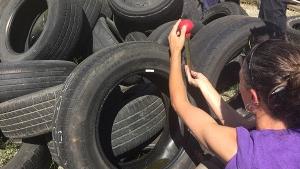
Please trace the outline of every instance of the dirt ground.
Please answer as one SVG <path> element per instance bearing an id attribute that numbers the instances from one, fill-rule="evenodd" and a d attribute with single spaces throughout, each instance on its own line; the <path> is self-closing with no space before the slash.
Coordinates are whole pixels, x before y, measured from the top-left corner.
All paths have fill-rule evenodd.
<path id="1" fill-rule="evenodd" d="M 256 17 L 258 17 L 259 10 L 258 9 L 255 1 L 242 1 L 241 6 L 244 10 L 245 9 L 249 16 Z M 287 16 L 300 16 L 300 12 L 299 11 L 295 11 L 291 9 L 288 9 L 287 12 Z"/>

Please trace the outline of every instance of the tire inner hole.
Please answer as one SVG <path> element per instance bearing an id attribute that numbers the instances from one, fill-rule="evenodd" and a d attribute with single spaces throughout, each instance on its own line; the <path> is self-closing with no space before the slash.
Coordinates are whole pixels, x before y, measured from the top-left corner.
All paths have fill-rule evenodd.
<path id="1" fill-rule="evenodd" d="M 10 46 L 13 51 L 17 53 L 21 53 L 25 52 L 30 49 L 30 48 L 37 40 L 43 31 L 45 24 L 47 20 L 48 11 L 46 10 L 48 9 L 47 2 L 44 0 L 38 1 L 26 0 L 25 2 L 20 5 L 16 11 L 12 16 L 12 19 L 9 23 L 8 28 L 8 39 Z"/>
<path id="2" fill-rule="evenodd" d="M 113 165 L 123 169 L 135 168 L 140 169 L 145 168 L 149 169 L 154 168 L 164 168 L 170 164 L 172 160 L 174 160 L 181 147 L 177 144 L 174 143 L 173 138 L 178 136 L 174 136 L 170 130 L 171 126 L 179 127 L 178 118 L 174 113 L 170 113 L 169 102 L 158 87 L 147 78 L 140 74 L 135 74 L 128 77 L 117 86 L 114 89 L 109 95 L 107 100 L 103 108 L 104 112 L 108 111 L 108 116 L 105 115 L 100 118 L 100 135 L 108 135 L 108 137 L 100 139 L 100 143 L 106 155 Z M 176 117 L 177 121 L 176 124 L 169 124 L 174 122 Z M 113 103 L 114 107 L 115 108 L 111 109 Z M 137 144 L 130 144 L 134 142 Z"/>

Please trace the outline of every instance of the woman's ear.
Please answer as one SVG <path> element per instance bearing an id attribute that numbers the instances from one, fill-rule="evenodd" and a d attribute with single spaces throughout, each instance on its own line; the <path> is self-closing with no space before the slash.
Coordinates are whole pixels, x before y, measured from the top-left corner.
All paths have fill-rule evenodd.
<path id="1" fill-rule="evenodd" d="M 260 103 L 260 101 L 257 93 L 254 89 L 250 89 L 251 100 L 253 104 L 255 104 L 259 105 Z"/>
<path id="2" fill-rule="evenodd" d="M 260 105 L 259 100 L 257 93 L 254 89 L 249 89 L 249 94 L 251 98 L 250 103 L 247 104 L 245 108 L 246 108 L 246 110 L 255 114 L 256 114 L 256 110 L 258 110 Z"/>

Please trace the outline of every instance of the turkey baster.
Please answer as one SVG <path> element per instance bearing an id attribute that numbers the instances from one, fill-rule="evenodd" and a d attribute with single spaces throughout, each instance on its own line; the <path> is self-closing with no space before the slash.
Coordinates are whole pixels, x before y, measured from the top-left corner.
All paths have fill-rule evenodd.
<path id="1" fill-rule="evenodd" d="M 190 67 L 188 68 L 192 69 L 191 61 L 190 50 L 190 44 L 189 46 L 190 42 L 191 32 L 194 26 L 193 22 L 191 20 L 187 19 L 182 19 L 179 24 L 178 29 L 180 32 L 184 25 L 185 27 L 186 25 L 186 30 L 185 39 L 186 37 L 185 44 L 185 49 L 186 53 L 185 58 L 185 63 Z"/>

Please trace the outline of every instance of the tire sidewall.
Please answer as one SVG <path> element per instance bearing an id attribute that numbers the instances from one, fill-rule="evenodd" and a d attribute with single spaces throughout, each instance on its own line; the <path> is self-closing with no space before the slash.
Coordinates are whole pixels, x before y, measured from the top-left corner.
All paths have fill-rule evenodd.
<path id="1" fill-rule="evenodd" d="M 222 14 L 226 16 L 231 15 L 246 15 L 246 13 L 242 11 L 242 8 L 240 6 L 233 2 L 222 2 L 213 6 L 205 12 L 203 14 L 203 18 L 200 20 L 205 24 L 207 24 L 212 21 L 210 20 L 214 17 L 220 14 Z"/>
<path id="2" fill-rule="evenodd" d="M 170 21 L 172 22 L 163 23 L 165 24 L 161 25 L 157 28 L 149 35 L 147 39 L 150 41 L 153 41 L 158 43 L 159 44 L 166 45 L 167 47 L 168 43 L 168 34 L 171 30 L 172 26 L 177 22 L 175 21 Z"/>
<path id="3" fill-rule="evenodd" d="M 134 31 L 147 31 L 155 29 L 158 26 L 166 22 L 178 19 L 181 16 L 183 8 L 183 0 L 168 0 L 163 3 L 167 5 L 154 6 L 156 7 L 152 10 L 148 10 L 136 11 L 125 10 L 121 7 L 119 5 L 115 7 L 115 2 L 111 1 L 109 1 L 111 7 L 115 15 L 115 20 L 117 25 L 119 26 L 125 27 L 126 24 L 126 28 L 122 28 L 127 30 L 128 28 L 127 33 Z"/>
<path id="4" fill-rule="evenodd" d="M 115 50 L 112 54 L 108 50 L 112 50 L 111 48 L 105 51 L 101 53 L 101 59 L 95 54 L 88 59 L 81 67 L 76 69 L 73 75 L 70 76 L 65 85 L 63 98 L 71 98 L 67 100 L 60 99 L 60 100 L 57 104 L 57 110 L 55 114 L 55 128 L 53 134 L 60 157 L 64 157 L 65 161 L 62 161 L 63 164 L 67 164 L 67 168 L 100 168 L 98 167 L 110 169 L 115 168 L 109 161 L 103 151 L 101 146 L 98 146 L 96 135 L 95 125 L 100 117 L 98 107 L 102 107 L 112 87 L 116 85 L 127 75 L 138 70 L 143 70 L 150 69 L 163 74 L 168 78 L 169 65 L 167 49 L 162 47 L 150 45 L 152 43 L 145 43 L 144 50 L 126 51 L 119 50 L 124 44 L 120 45 L 113 50 Z M 184 166 L 191 163 L 189 160 L 176 163 Z M 116 64 L 111 65 L 111 61 L 116 59 L 117 60 L 121 59 L 120 62 L 112 61 Z M 76 91 L 80 88 L 81 89 L 79 93 L 72 93 L 68 91 Z M 155 49 L 156 55 L 153 55 L 153 52 L 148 52 Z M 74 141 L 70 144 L 70 142 L 75 138 L 81 138 Z M 77 102 L 75 98 L 80 98 L 81 102 Z M 84 71 L 87 76 L 80 76 Z M 134 50 L 138 46 L 131 45 Z M 114 67 L 118 67 L 118 69 L 114 69 Z M 63 148 L 65 147 L 69 147 L 69 149 Z M 185 153 L 181 150 L 181 154 Z M 104 64 L 106 68 L 103 69 Z M 73 160 L 75 159 L 82 159 L 80 160 Z M 110 77 L 112 74 L 115 76 Z M 105 73 L 102 71 L 105 69 Z M 83 123 L 87 121 L 89 123 Z"/>
<path id="5" fill-rule="evenodd" d="M 66 21 L 69 16 L 64 14 L 68 7 L 68 3 L 73 3 L 73 7 L 79 10 L 79 5 L 77 0 L 69 0 L 65 1 L 59 0 L 46 0 L 48 8 L 48 12 L 47 21 L 43 30 L 40 36 L 33 46 L 30 47 L 27 51 L 20 53 L 14 51 L 9 43 L 9 32 L 10 28 L 9 27 L 13 22 L 12 18 L 20 7 L 24 1 L 22 0 L 11 0 L 7 6 L 1 18 L 0 23 L 0 57 L 2 61 L 13 61 L 28 60 L 48 58 L 46 59 L 58 57 L 50 55 L 57 51 L 49 51 L 49 47 L 53 46 L 57 46 L 56 41 L 58 35 L 63 39 L 62 28 L 66 26 L 64 22 Z M 69 52 L 73 49 L 71 48 L 65 49 L 64 54 L 71 53 Z M 75 33 L 73 36 L 77 37 L 80 35 Z M 82 17 L 80 19 L 80 23 L 73 23 L 76 24 L 81 24 Z"/>
<path id="6" fill-rule="evenodd" d="M 300 30 L 295 29 L 294 26 L 294 25 L 299 24 L 300 26 L 300 16 L 291 16 L 293 17 L 288 17 L 287 22 L 287 30 L 286 30 L 288 38 L 293 42 L 293 43 L 298 44 L 300 43 Z"/>
<path id="7" fill-rule="evenodd" d="M 112 46 L 116 45 L 119 43 L 118 41 L 112 32 L 109 28 L 107 24 L 106 20 L 104 17 L 100 17 L 97 22 L 94 28 L 92 33 L 93 35 L 93 51 L 96 52 L 101 49 Z"/>
<path id="8" fill-rule="evenodd" d="M 239 16 L 227 16 L 216 20 L 211 23 L 198 32 L 194 37 L 191 42 L 191 53 L 194 57 L 191 58 L 195 70 L 204 73 L 210 80 L 214 84 L 216 84 L 222 69 L 230 60 L 239 55 L 241 51 L 245 46 L 248 42 L 248 38 L 251 34 L 250 29 L 263 26 L 263 22 L 256 18 L 249 17 L 245 16 Z M 212 38 L 206 38 L 211 36 L 211 34 L 215 34 Z M 227 29 L 222 28 L 223 25 Z M 204 44 L 200 46 L 198 44 Z"/>
<path id="9" fill-rule="evenodd" d="M 19 150 L 15 156 L 4 166 L 0 169 L 48 169 L 51 165 L 51 157 L 49 152 L 46 146 L 44 145 L 32 144 L 23 142 Z"/>
<path id="10" fill-rule="evenodd" d="M 137 16 L 144 17 L 155 14 L 160 12 L 166 8 L 166 6 L 169 6 L 177 0 L 160 0 L 160 2 L 156 5 L 152 7 L 148 8 L 138 8 L 130 7 L 123 3 L 122 4 L 120 0 L 110 0 L 109 3 L 112 8 L 115 12 L 125 16 L 131 17 L 132 16 Z"/>

